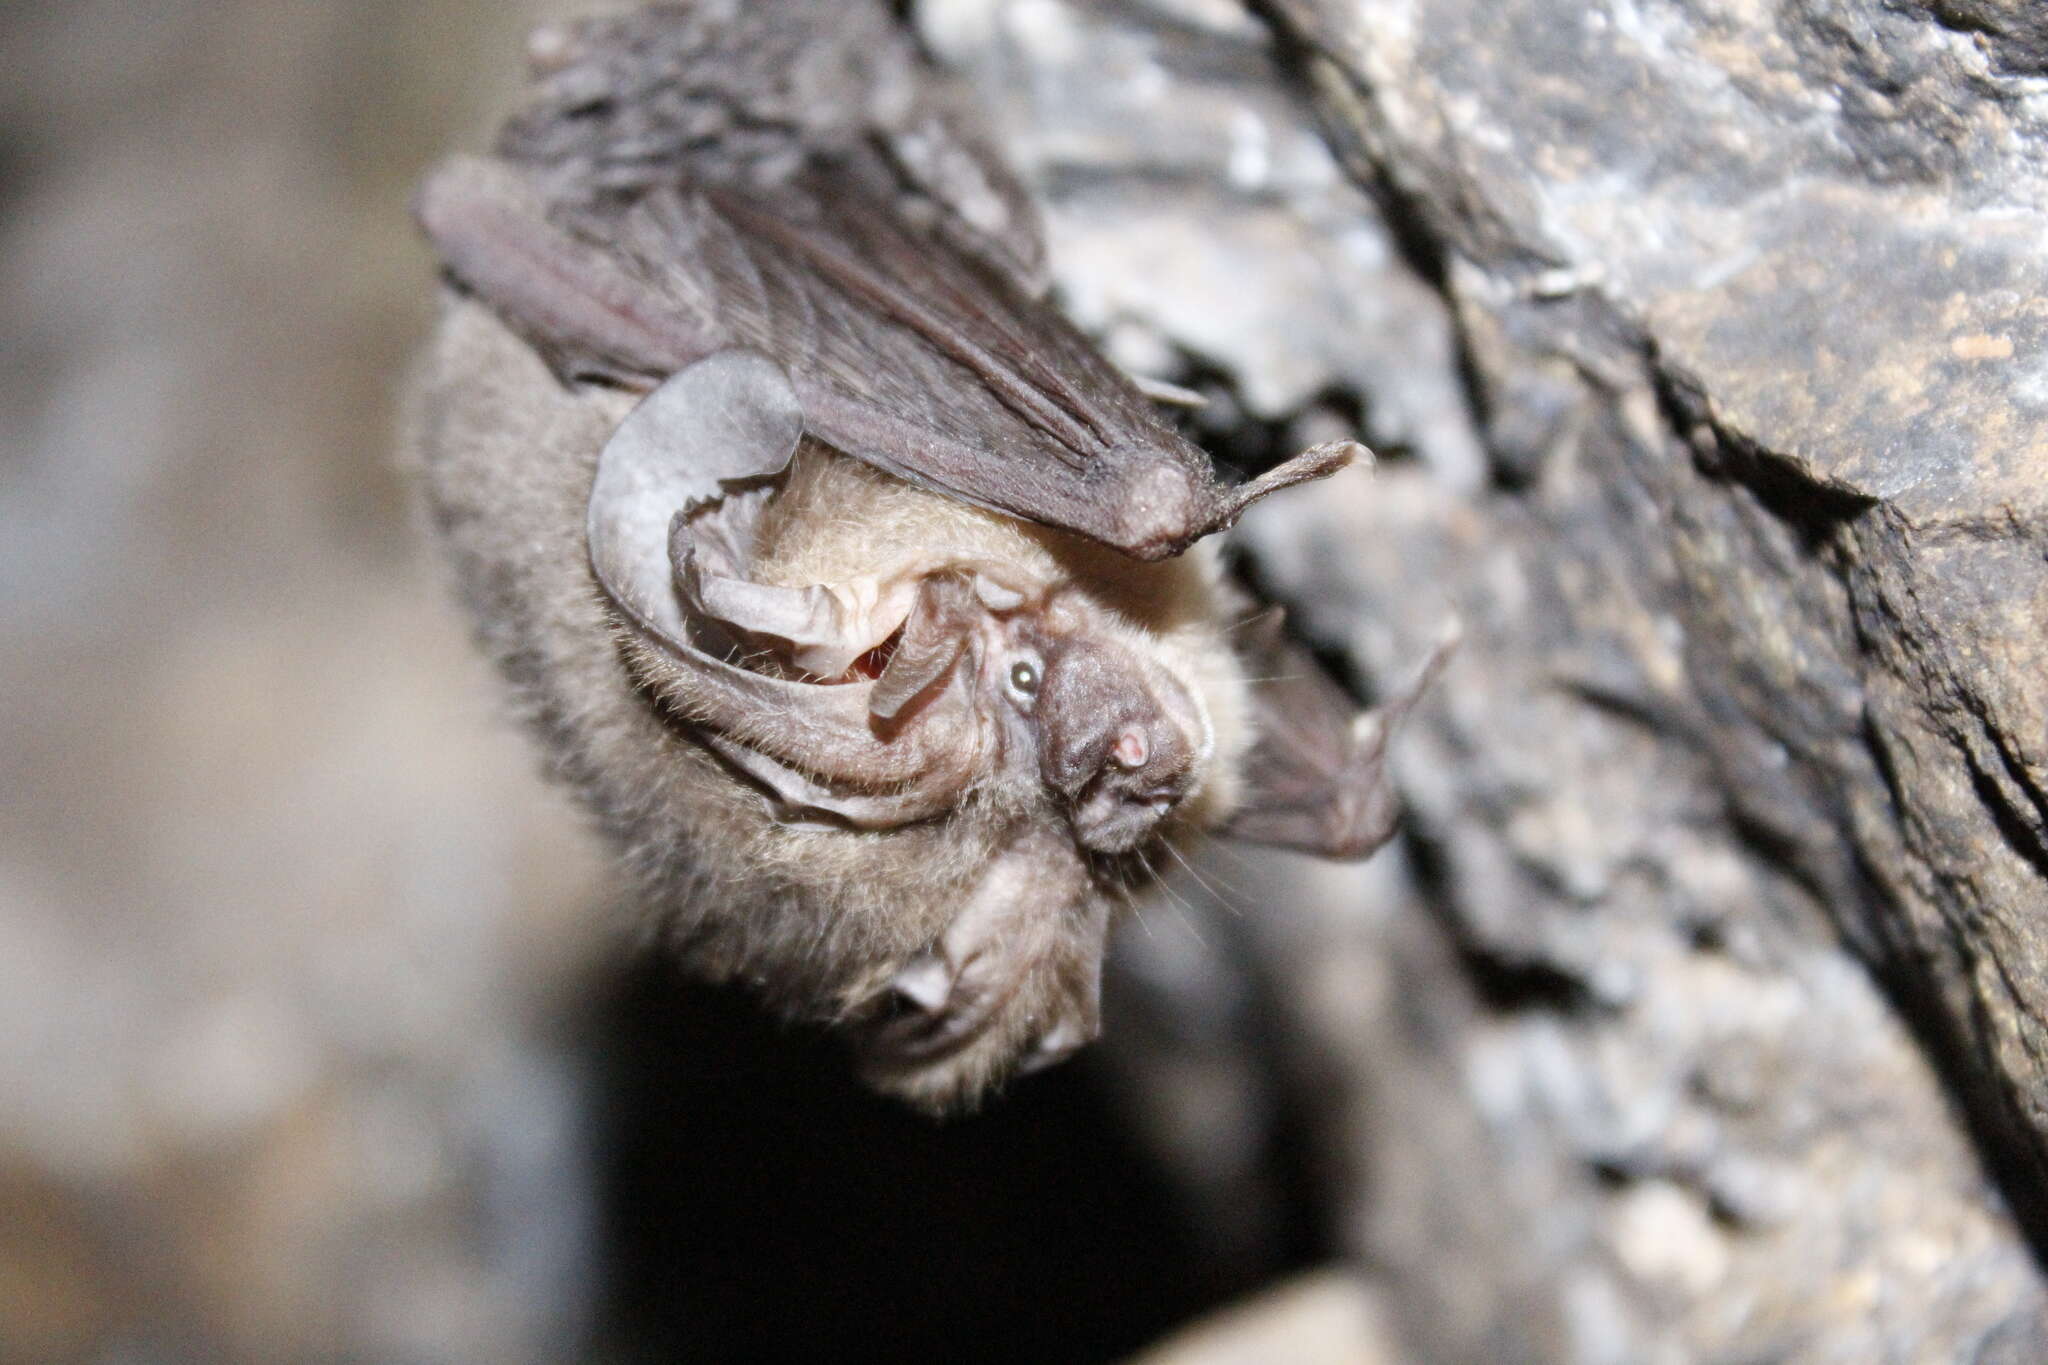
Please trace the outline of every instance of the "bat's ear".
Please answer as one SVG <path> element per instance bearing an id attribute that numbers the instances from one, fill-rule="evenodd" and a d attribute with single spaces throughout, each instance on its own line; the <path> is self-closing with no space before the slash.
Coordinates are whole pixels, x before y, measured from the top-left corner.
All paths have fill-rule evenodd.
<path id="1" fill-rule="evenodd" d="M 910 704 L 947 676 L 965 648 L 972 631 L 972 621 L 980 606 L 972 588 L 955 576 L 927 578 L 919 589 L 920 601 L 905 623 L 897 644 L 871 694 L 870 713 L 882 723 L 894 722 Z"/>
<path id="2" fill-rule="evenodd" d="M 1342 859 L 1363 859 L 1387 841 L 1394 831 L 1400 809 L 1385 768 L 1388 741 L 1410 709 L 1440 673 L 1462 634 L 1455 621 L 1444 631 L 1413 683 L 1379 707 L 1361 713 L 1306 649 L 1282 636 L 1277 608 L 1248 627 L 1243 651 L 1273 675 L 1254 686 L 1256 738 L 1247 766 L 1246 801 L 1221 832 L 1229 837 Z"/>
<path id="3" fill-rule="evenodd" d="M 704 581 L 680 582 L 671 559 L 671 526 L 697 517 L 701 543 L 718 565 L 745 568 L 765 482 L 786 469 L 802 436 L 804 414 L 781 367 L 756 353 L 730 349 L 695 363 L 665 381 L 627 416 L 601 451 L 588 507 L 587 536 L 592 567 L 601 587 L 635 629 L 624 640 L 635 669 L 701 742 L 769 793 L 790 816 L 823 816 L 860 828 L 889 828 L 952 808 L 976 760 L 967 708 L 941 708 L 941 723 L 921 728 L 912 742 L 890 743 L 876 733 L 869 707 L 870 686 L 819 686 L 744 668 L 698 646 L 696 627 L 729 624 L 704 614 Z M 755 586 L 738 577 L 722 580 L 725 609 L 741 617 L 766 611 L 779 625 L 797 627 L 775 615 L 812 600 L 758 599 L 743 591 Z M 686 539 L 685 566 L 695 558 Z"/>
<path id="4" fill-rule="evenodd" d="M 671 520 L 724 498 L 730 488 L 779 474 L 788 466 L 803 433 L 803 411 L 789 379 L 778 365 L 758 353 L 735 349 L 716 353 L 677 372 L 641 401 L 620 424 L 602 450 L 588 506 L 587 536 L 592 565 L 607 594 L 645 627 L 675 643 L 688 638 L 670 555 Z"/>

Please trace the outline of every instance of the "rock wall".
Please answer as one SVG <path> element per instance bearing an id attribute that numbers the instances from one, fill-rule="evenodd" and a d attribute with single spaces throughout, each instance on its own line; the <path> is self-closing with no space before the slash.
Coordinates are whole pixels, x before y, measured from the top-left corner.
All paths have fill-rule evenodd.
<path id="1" fill-rule="evenodd" d="M 2048 466 L 2044 223 L 2048 223 L 2048 36 L 2023 5 L 1788 4 L 1760 12 L 1681 3 L 1577 10 L 1541 5 L 1279 5 L 1284 24 L 1311 49 L 1314 81 L 1341 140 L 1410 216 L 1464 321 L 1478 402 L 1508 459 L 1528 469 L 1549 459 L 1554 410 L 1608 409 L 1624 421 L 1614 478 L 1638 485 L 1668 527 L 1653 605 L 1678 622 L 1683 680 L 1654 701 L 1691 711 L 1739 822 L 1766 858 L 1806 882 L 1939 1059 L 2037 1242 L 2047 1235 L 2048 965 L 2048 694 L 2040 684 L 2048 585 L 2042 514 Z"/>
<path id="2" fill-rule="evenodd" d="M 1219 860 L 1216 891 L 1182 888 L 1211 946 L 1131 938 L 1129 1008 L 1156 1025 L 1124 1050 L 1134 1096 L 1197 1190 L 1229 1188 L 1204 1123 L 1148 1071 L 1194 1071 L 1238 1118 L 1306 1104 L 1348 1244 L 1384 1271 L 1411 1346 L 1429 1359 L 2028 1358 L 2043 1342 L 2042 1299 L 2020 1230 L 2043 1237 L 2044 690 L 2043 359 L 2040 33 L 2021 9 L 1928 12 L 1909 6 L 1276 1 L 1270 34 L 1230 4 L 1077 5 L 931 0 L 919 9 L 934 46 L 975 72 L 1053 207 L 1056 271 L 1077 312 L 1161 377 L 1211 386 L 1240 441 L 1248 413 L 1283 443 L 1350 410 L 1390 452 L 1376 478 L 1273 504 L 1243 529 L 1250 570 L 1371 685 L 1397 683 L 1446 611 L 1464 618 L 1468 643 L 1399 764 L 1412 811 L 1406 863 L 1344 875 Z M 1217 1009 L 1248 976 L 1266 1003 Z"/>
<path id="3" fill-rule="evenodd" d="M 260 3 L 87 3 L 0 12 L 0 42 L 16 68 L 0 100 L 7 132 L 0 188 L 0 428 L 0 1222 L 0 1360 L 560 1360 L 587 1310 L 587 1156 L 577 1068 L 551 1026 L 601 931 L 599 860 L 507 726 L 424 546 L 415 543 L 391 453 L 397 376 L 432 313 L 431 267 L 404 214 L 416 169 L 510 92 L 522 23 L 493 4 L 287 8 Z"/>
<path id="4" fill-rule="evenodd" d="M 2043 1351 L 2043 940 L 2043 297 L 2048 29 L 2029 0 L 1711 5 L 1683 0 L 925 0 L 906 6 L 933 48 L 972 78 L 1049 209 L 1062 299 L 1128 366 L 1206 390 L 1201 433 L 1243 466 L 1362 427 L 1381 468 L 1269 503 L 1242 530 L 1245 561 L 1367 692 L 1399 682 L 1452 611 L 1467 644 L 1398 752 L 1410 833 L 1362 869 L 1218 848 L 1132 923 L 1119 948 L 1105 1044 L 971 1125 L 937 1131 L 864 1109 L 825 1048 L 793 1067 L 774 1041 L 645 1021 L 682 989 L 660 974 L 595 1007 L 591 963 L 616 936 L 600 860 L 499 717 L 388 466 L 396 378 L 431 309 L 431 268 L 402 207 L 418 169 L 509 106 L 525 10 L 473 0 L 320 9 L 88 0 L 0 12 L 11 81 L 1 185 L 0 699 L 0 1358 L 561 1360 L 589 1345 L 632 1359 L 636 1294 L 700 1351 L 737 1283 L 790 1332 L 770 1200 L 793 1187 L 814 1215 L 924 1246 L 894 1263 L 846 1242 L 874 1293 L 816 1275 L 852 1343 L 896 1266 L 945 1265 L 920 1291 L 1000 1353 L 1055 1339 L 1070 1286 L 1098 1344 L 1332 1253 L 1353 1265 L 1252 1311 L 1276 1336 L 1334 1329 L 1395 1360 L 2038 1360 Z M 1175 1182 L 1182 1218 L 1151 1199 L 1133 1133 Z M 764 1250 L 699 1222 L 709 1188 Z M 833 1146 L 830 1172 L 753 1159 Z M 596 1012 L 602 1047 L 559 1025 Z M 1009 1297 L 972 1295 L 1007 1265 Z"/>

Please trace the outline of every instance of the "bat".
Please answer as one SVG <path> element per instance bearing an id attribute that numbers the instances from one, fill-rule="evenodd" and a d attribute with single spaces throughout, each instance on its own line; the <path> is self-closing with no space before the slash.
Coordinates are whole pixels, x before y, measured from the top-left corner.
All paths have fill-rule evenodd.
<path id="1" fill-rule="evenodd" d="M 1409 689 L 1364 715 L 1223 569 L 1212 537 L 1259 497 L 1342 468 L 1360 448 L 1324 444 L 1233 487 L 1045 297 L 1044 249 L 1030 206 L 954 86 L 924 62 L 881 3 L 698 2 L 541 30 L 530 46 L 538 88 L 489 156 L 451 159 L 423 182 L 414 210 L 444 269 L 450 301 L 411 400 L 410 439 L 479 632 L 564 779 L 617 844 L 673 950 L 705 978 L 744 981 L 783 1014 L 843 1028 L 871 1085 L 935 1112 L 967 1107 L 1012 1075 L 1062 1058 L 1096 1035 L 1103 946 L 1111 919 L 1171 845 L 1213 833 L 1339 857 L 1364 857 L 1392 835 L 1397 808 L 1384 766 L 1388 736 L 1447 656 L 1442 644 Z"/>

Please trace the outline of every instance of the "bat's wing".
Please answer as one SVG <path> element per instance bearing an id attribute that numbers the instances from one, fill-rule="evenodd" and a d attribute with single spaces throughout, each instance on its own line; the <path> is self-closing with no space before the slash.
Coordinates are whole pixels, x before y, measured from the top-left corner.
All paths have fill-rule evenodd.
<path id="1" fill-rule="evenodd" d="M 1002 161 L 965 86 L 925 61 L 886 0 L 789 3 L 785 0 L 699 0 L 546 25 L 530 41 L 534 78 L 528 105 L 502 128 L 495 149 L 505 160 L 540 172 L 555 199 L 622 198 L 675 182 L 764 185 L 785 183 L 805 161 L 827 160 L 917 216 L 917 223 L 1015 278 L 1035 295 L 1046 286 L 1043 236 L 1035 206 Z"/>
<path id="2" fill-rule="evenodd" d="M 524 177 L 502 162 L 459 156 L 438 167 L 422 184 L 413 202 L 413 211 L 451 278 L 485 302 L 512 329 L 536 349 L 558 375 L 569 381 L 605 381 L 640 390 L 723 347 L 723 333 L 713 317 L 663 298 L 602 243 L 572 234 L 550 221 L 545 197 Z"/>
<path id="3" fill-rule="evenodd" d="M 1254 687 L 1258 735 L 1247 766 L 1246 801 L 1222 832 L 1229 837 L 1337 858 L 1365 858 L 1392 837 L 1400 808 L 1385 766 L 1387 746 L 1393 731 L 1442 670 L 1459 637 L 1455 625 L 1444 633 L 1411 685 L 1379 707 L 1361 714 L 1306 649 L 1281 637 L 1277 609 L 1252 628 L 1262 636 L 1245 646 L 1272 675 Z"/>
<path id="4" fill-rule="evenodd" d="M 889 473 L 1005 513 L 1075 532 L 1141 558 L 1163 558 L 1232 523 L 1249 503 L 1273 490 L 1333 472 L 1361 451 L 1350 441 L 1317 446 L 1242 486 L 1220 484 L 1206 455 L 1167 426 L 1141 391 L 1051 306 L 1029 296 L 1014 278 L 903 222 L 852 179 L 812 170 L 772 192 L 673 186 L 551 213 L 519 173 L 503 163 L 456 161 L 428 180 L 415 207 L 451 274 L 540 349 L 562 375 L 645 386 L 714 351 L 740 345 L 779 362 L 795 388 L 808 433 Z"/>

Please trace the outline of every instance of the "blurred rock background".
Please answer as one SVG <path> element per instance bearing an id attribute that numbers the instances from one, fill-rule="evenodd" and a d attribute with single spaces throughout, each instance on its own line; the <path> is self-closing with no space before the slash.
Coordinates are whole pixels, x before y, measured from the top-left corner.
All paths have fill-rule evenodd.
<path id="1" fill-rule="evenodd" d="M 515 96 L 529 6 L 466 0 L 336 6 L 79 0 L 0 9 L 15 78 L 0 94 L 0 431 L 0 1360 L 676 1360 L 811 1354 L 1105 1360 L 1165 1337 L 1147 1359 L 2027 1361 L 2048 1358 L 2034 1245 L 2042 1243 L 2043 769 L 2040 317 L 2048 36 L 2019 3 L 1564 4 L 1508 0 L 923 0 L 906 8 L 932 50 L 971 79 L 1048 211 L 1060 296 L 1125 365 L 1207 391 L 1201 434 L 1242 468 L 1349 428 L 1382 448 L 1380 472 L 1265 505 L 1240 536 L 1246 565 L 1366 693 L 1398 680 L 1453 610 L 1468 643 L 1400 757 L 1411 834 L 1361 869 L 1218 848 L 1128 928 L 1103 1046 L 972 1122 L 936 1129 L 859 1094 L 824 1041 L 789 1037 L 621 952 L 632 925 L 565 803 L 541 786 L 442 588 L 390 451 L 404 360 L 433 311 L 432 269 L 403 212 L 418 170 L 453 144 L 480 142 Z M 1334 1261 L 1207 1328 L 1165 1335 L 1206 1308 Z"/>
<path id="2" fill-rule="evenodd" d="M 491 690 L 437 584 L 391 456 L 394 398 L 407 351 L 431 314 L 431 280 L 403 207 L 418 166 L 512 92 L 522 19 L 501 5 L 83 3 L 0 9 L 0 40 L 14 73 L 5 90 L 0 316 L 9 362 L 0 378 L 0 774 L 0 1359 L 19 1360 L 511 1359 L 549 1355 L 588 1283 L 576 1075 L 546 1023 L 590 946 L 599 862 L 494 714 Z"/>

